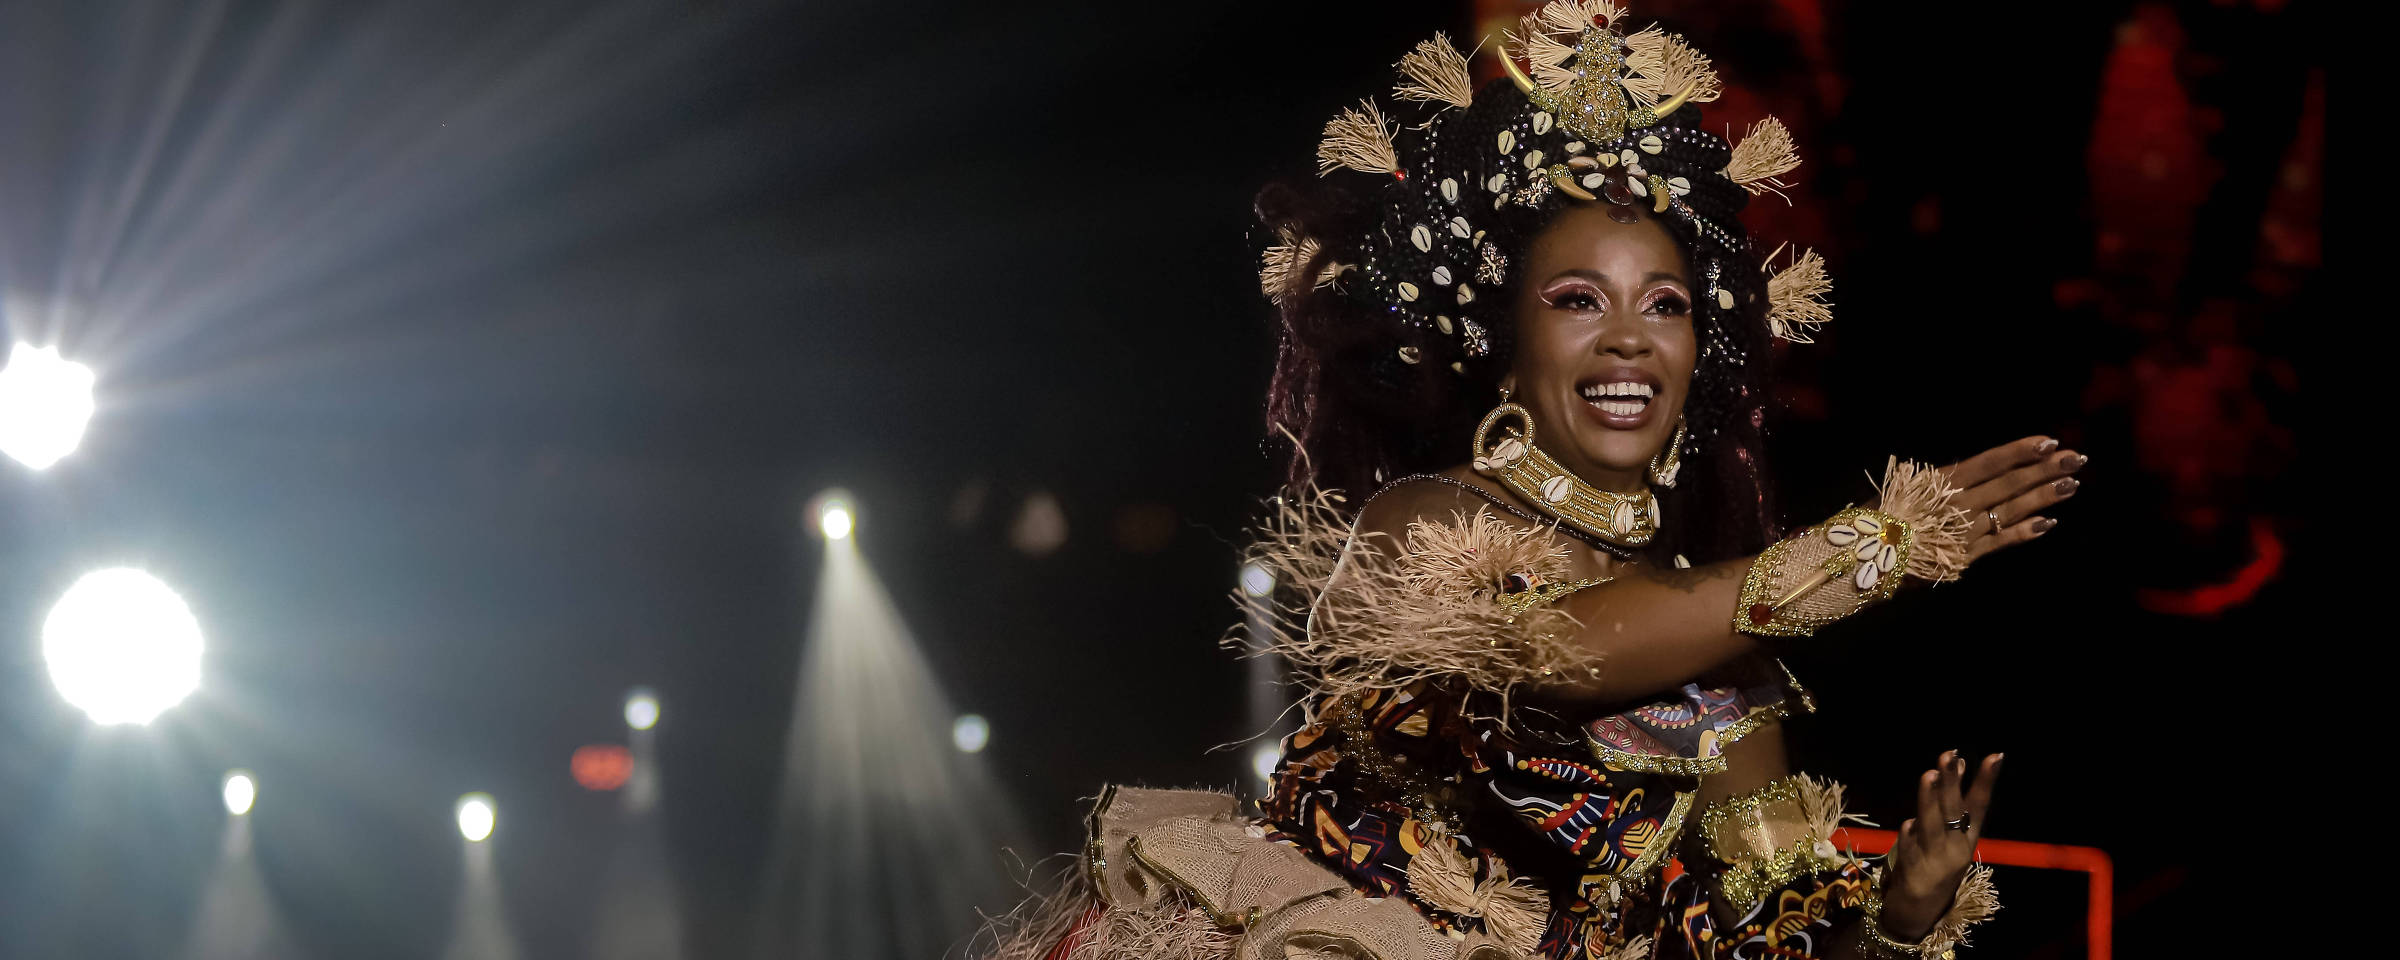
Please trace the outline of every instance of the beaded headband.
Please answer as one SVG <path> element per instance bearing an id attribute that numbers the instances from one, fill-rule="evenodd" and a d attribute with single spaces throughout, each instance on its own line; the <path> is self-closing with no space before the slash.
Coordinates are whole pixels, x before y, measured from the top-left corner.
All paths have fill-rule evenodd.
<path id="1" fill-rule="evenodd" d="M 1475 92 L 1465 55 L 1438 32 L 1399 61 L 1394 99 L 1428 112 L 1419 124 L 1402 127 L 1369 98 L 1328 122 L 1317 153 L 1320 177 L 1348 171 L 1378 175 L 1381 184 L 1363 188 L 1379 209 L 1374 226 L 1359 236 L 1309 237 L 1283 227 L 1263 258 L 1261 287 L 1277 303 L 1328 292 L 1388 316 L 1401 326 L 1393 357 L 1407 365 L 1446 361 L 1456 373 L 1494 352 L 1494 329 L 1505 329 L 1506 311 L 1490 294 L 1507 282 L 1511 256 L 1564 202 L 1600 202 L 1647 210 L 1682 233 L 1706 288 L 1697 299 L 1704 360 L 1740 365 L 1758 340 L 1741 329 L 1755 323 L 1782 339 L 1804 343 L 1831 317 L 1823 260 L 1811 250 L 1758 258 L 1736 214 L 1751 196 L 1773 193 L 1789 202 L 1783 177 L 1801 165 L 1788 130 L 1771 116 L 1754 123 L 1737 146 L 1698 128 L 1698 105 L 1716 100 L 1722 88 L 1709 59 L 1656 25 L 1629 34 L 1618 31 L 1626 10 L 1610 0 L 1554 0 L 1523 19 L 1497 52 L 1509 80 Z"/>

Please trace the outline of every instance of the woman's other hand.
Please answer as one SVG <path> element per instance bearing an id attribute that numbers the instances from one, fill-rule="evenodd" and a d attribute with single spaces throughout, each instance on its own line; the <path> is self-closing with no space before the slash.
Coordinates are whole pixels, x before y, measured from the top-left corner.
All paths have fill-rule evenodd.
<path id="1" fill-rule="evenodd" d="M 1956 891 L 1973 859 L 2003 755 L 1997 753 L 1983 759 L 1971 784 L 1961 791 L 1968 764 L 1954 750 L 1939 756 L 1936 767 L 1919 777 L 1917 816 L 1902 824 L 1890 855 L 1891 867 L 1885 881 L 1881 925 L 1890 937 L 1908 942 L 1924 936 L 1951 906 Z"/>
<path id="2" fill-rule="evenodd" d="M 2087 462 L 2087 458 L 2072 449 L 2061 449 L 2057 440 L 2036 435 L 1997 447 L 1943 469 L 1951 484 L 1962 489 L 1951 503 L 1968 512 L 1975 522 L 1969 546 L 1970 560 L 1978 559 L 1993 551 L 2031 540 L 2049 531 L 2058 522 L 2041 512 L 2074 494 L 2081 482 L 2071 476 Z"/>

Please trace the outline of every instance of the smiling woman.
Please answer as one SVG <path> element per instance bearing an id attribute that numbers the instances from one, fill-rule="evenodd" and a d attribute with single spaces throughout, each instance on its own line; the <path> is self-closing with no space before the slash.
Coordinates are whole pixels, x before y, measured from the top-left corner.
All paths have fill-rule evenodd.
<path id="1" fill-rule="evenodd" d="M 1709 59 L 1655 25 L 1636 30 L 1609 0 L 1554 0 L 1498 45 L 1505 80 L 1475 91 L 1460 51 L 1439 34 L 1399 61 L 1401 117 L 1367 101 L 1326 125 L 1318 180 L 1269 187 L 1257 207 L 1276 239 L 1260 278 L 1284 325 L 1267 412 L 1289 449 L 1288 483 L 1248 560 L 1270 589 L 1243 593 L 1258 644 L 1299 670 L 1307 724 L 1284 741 L 1256 818 L 1211 791 L 1108 790 L 1094 812 L 1080 887 L 1018 917 L 988 956 L 1064 960 L 1134 957 L 1553 958 L 1946 956 L 1996 904 L 1986 870 L 1970 860 L 2000 764 L 1945 753 L 1917 782 L 1918 810 L 1889 859 L 1868 862 L 1835 848 L 1843 787 L 1792 772 L 1778 722 L 1817 704 L 1774 654 L 1918 581 L 1954 580 L 1974 559 L 2043 534 L 2083 458 L 2038 435 L 1940 470 L 1892 458 L 1874 502 L 1792 530 L 1772 510 L 1762 443 L 1773 337 L 1799 342 L 1832 317 L 1822 260 L 1759 254 L 1738 213 L 1800 164 L 1788 132 L 1765 117 L 1736 145 L 1707 132 L 1697 113 L 1719 90 Z"/>

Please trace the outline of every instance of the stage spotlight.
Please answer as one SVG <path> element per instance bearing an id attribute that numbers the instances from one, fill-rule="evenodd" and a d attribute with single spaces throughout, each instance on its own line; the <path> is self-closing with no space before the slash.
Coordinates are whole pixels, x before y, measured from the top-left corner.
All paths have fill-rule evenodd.
<path id="1" fill-rule="evenodd" d="M 958 717 L 953 724 L 952 737 L 955 748 L 964 753 L 978 753 L 988 745 L 990 734 L 989 724 L 982 716 L 974 714 L 966 714 Z"/>
<path id="2" fill-rule="evenodd" d="M 1272 593 L 1276 585 L 1276 577 L 1260 563 L 1253 562 L 1242 565 L 1239 575 L 1239 582 L 1244 593 L 1253 598 L 1263 598 Z"/>
<path id="3" fill-rule="evenodd" d="M 456 809 L 456 818 L 461 835 L 469 842 L 479 843 L 489 839 L 496 825 L 496 807 L 491 796 L 484 793 L 471 793 L 461 797 Z"/>
<path id="4" fill-rule="evenodd" d="M 1263 781 L 1270 781 L 1280 762 L 1281 755 L 1279 743 L 1270 742 L 1261 744 L 1254 748 L 1252 755 L 1253 772 Z"/>
<path id="5" fill-rule="evenodd" d="M 84 365 L 61 358 L 56 350 L 16 343 L 6 367 L 0 370 L 0 450 L 34 470 L 46 469 L 76 449 L 94 410 L 92 371 Z"/>
<path id="6" fill-rule="evenodd" d="M 825 537 L 832 540 L 846 539 L 851 535 L 854 525 L 854 516 L 846 499 L 828 496 L 819 507 L 819 527 Z"/>
<path id="7" fill-rule="evenodd" d="M 655 695 L 647 688 L 637 688 L 629 694 L 624 707 L 624 717 L 629 727 L 635 730 L 651 730 L 660 718 L 660 705 Z"/>
<path id="8" fill-rule="evenodd" d="M 183 600 L 161 581 L 145 572 L 126 567 L 92 572 L 77 580 L 55 604 L 43 625 L 43 651 L 52 678 L 61 695 L 100 724 L 146 724 L 190 694 L 199 686 L 203 643 L 199 626 Z"/>
<path id="9" fill-rule="evenodd" d="M 225 805 L 230 815 L 243 816 L 251 811 L 256 797 L 256 785 L 252 776 L 246 771 L 236 770 L 229 773 L 224 779 L 222 792 Z"/>

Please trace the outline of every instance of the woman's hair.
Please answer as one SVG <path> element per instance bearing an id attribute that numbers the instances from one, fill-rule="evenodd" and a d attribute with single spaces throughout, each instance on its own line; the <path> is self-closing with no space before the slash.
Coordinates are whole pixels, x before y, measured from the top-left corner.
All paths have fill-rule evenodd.
<path id="1" fill-rule="evenodd" d="M 1255 211 L 1264 227 L 1307 259 L 1290 265 L 1292 275 L 1311 279 L 1278 296 L 1279 339 L 1265 411 L 1273 441 L 1282 441 L 1287 487 L 1343 490 L 1354 504 L 1390 480 L 1463 462 L 1474 426 L 1497 400 L 1497 383 L 1509 368 L 1515 337 L 1513 303 L 1529 244 L 1569 203 L 1589 203 L 1520 178 L 1534 189 L 1492 188 L 1517 161 L 1491 147 L 1502 130 L 1525 129 L 1526 101 L 1505 79 L 1480 90 L 1471 107 L 1441 112 L 1402 176 L 1388 177 L 1339 170 L 1319 179 L 1276 181 L 1258 194 Z M 1731 153 L 1722 140 L 1700 131 L 1699 110 L 1688 105 L 1655 127 L 1635 131 L 1620 143 L 1578 146 L 1609 153 L 1655 134 L 1661 150 L 1636 156 L 1650 173 L 1691 185 L 1678 210 L 1654 216 L 1682 250 L 1696 286 L 1693 318 L 1700 354 L 1684 410 L 1688 431 L 1677 487 L 1660 493 L 1667 520 L 1649 552 L 1660 560 L 1679 555 L 1700 564 L 1757 552 L 1777 533 L 1763 462 L 1762 432 L 1770 359 L 1765 275 L 1736 214 L 1749 196 L 1722 176 Z M 1437 264 L 1405 240 L 1420 222 L 1442 223 L 1453 209 L 1507 262 L 1482 278 L 1472 297 L 1427 323 L 1374 294 L 1398 276 L 1423 276 Z M 1715 290 L 1730 292 L 1734 307 L 1721 308 Z M 1652 201 L 1635 201 L 1646 216 Z"/>

